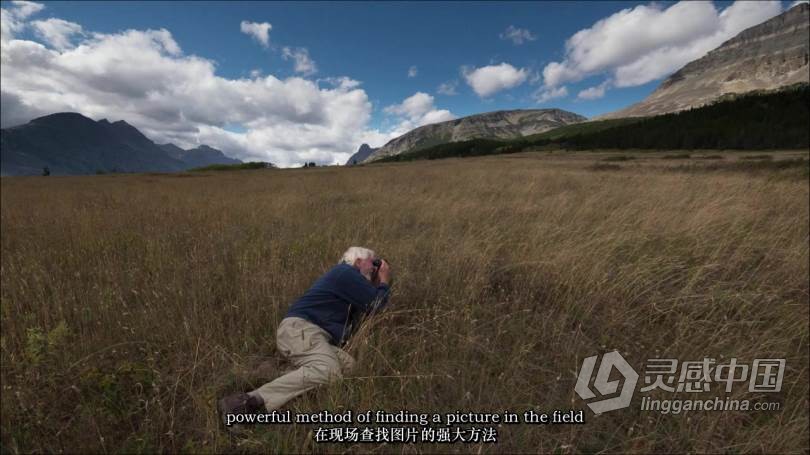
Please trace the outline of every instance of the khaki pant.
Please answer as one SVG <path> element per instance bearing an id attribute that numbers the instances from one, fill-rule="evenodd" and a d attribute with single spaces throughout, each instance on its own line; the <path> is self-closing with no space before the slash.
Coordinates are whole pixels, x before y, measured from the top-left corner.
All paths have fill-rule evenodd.
<path id="1" fill-rule="evenodd" d="M 279 352 L 297 368 L 287 373 L 255 390 L 250 394 L 257 394 L 263 399 L 268 412 L 278 409 L 290 400 L 320 385 L 342 379 L 343 375 L 350 372 L 354 368 L 355 360 L 350 354 L 329 343 L 330 336 L 324 329 L 304 319 L 296 317 L 288 317 L 283 319 L 278 328 L 276 339 Z"/>

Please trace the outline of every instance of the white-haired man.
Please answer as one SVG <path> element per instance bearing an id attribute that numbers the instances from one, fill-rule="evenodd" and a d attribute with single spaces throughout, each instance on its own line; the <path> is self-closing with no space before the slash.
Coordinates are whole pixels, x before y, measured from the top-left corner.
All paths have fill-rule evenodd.
<path id="1" fill-rule="evenodd" d="M 279 408 L 293 398 L 315 387 L 340 379 L 354 367 L 355 359 L 342 348 L 365 317 L 383 309 L 387 303 L 391 280 L 391 268 L 385 260 L 380 260 L 379 267 L 375 266 L 376 255 L 372 250 L 360 247 L 350 247 L 344 254 L 340 262 L 317 280 L 308 291 L 292 305 L 278 327 L 276 338 L 279 352 L 297 368 L 250 392 L 231 395 L 221 399 L 218 406 L 222 419 L 227 422 L 227 414 L 250 413 L 266 410 L 270 412 Z"/>

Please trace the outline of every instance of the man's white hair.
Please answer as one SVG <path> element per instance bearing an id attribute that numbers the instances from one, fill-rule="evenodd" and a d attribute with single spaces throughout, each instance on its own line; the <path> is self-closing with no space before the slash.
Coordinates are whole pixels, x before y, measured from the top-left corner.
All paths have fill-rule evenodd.
<path id="1" fill-rule="evenodd" d="M 375 257 L 375 252 L 372 250 L 363 247 L 353 246 L 349 248 L 344 253 L 340 262 L 346 264 L 353 265 L 357 259 L 366 259 L 370 257 Z"/>

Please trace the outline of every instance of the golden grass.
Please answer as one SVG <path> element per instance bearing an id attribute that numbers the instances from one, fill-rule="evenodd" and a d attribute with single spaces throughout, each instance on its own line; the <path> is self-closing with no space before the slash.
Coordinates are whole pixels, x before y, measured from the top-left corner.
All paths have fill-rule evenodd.
<path id="1" fill-rule="evenodd" d="M 669 172 L 664 161 L 633 160 L 616 171 L 598 172 L 588 167 L 605 157 L 522 155 L 346 168 L 247 171 L 188 175 L 121 175 L 2 179 L 2 447 L 4 451 L 131 452 L 310 452 L 376 451 L 383 452 L 808 452 L 808 238 L 810 225 L 808 180 L 782 177 L 791 171 L 754 174 L 735 172 Z M 309 425 L 260 427 L 234 438 L 219 430 L 215 409 L 217 396 L 248 385 L 235 371 L 245 368 L 253 355 L 273 356 L 276 326 L 290 304 L 351 245 L 369 246 L 391 260 L 396 276 L 390 311 L 366 325 L 349 349 L 360 361 L 355 376 L 289 403 L 293 411 L 404 409 L 423 412 L 587 409 L 585 426 L 503 425 L 496 445 L 315 445 Z M 736 398 L 765 398 L 783 403 L 778 412 L 694 412 L 671 416 L 639 411 L 637 395 L 632 407 L 595 417 L 573 392 L 581 358 L 617 348 L 638 370 L 652 356 L 692 360 L 735 357 L 745 362 L 768 357 L 788 359 L 782 393 L 752 397 L 744 387 L 734 388 Z"/>

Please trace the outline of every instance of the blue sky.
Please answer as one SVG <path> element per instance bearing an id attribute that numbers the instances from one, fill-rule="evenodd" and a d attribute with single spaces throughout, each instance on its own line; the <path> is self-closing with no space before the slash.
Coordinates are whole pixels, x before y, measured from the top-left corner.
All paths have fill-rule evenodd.
<path id="1" fill-rule="evenodd" d="M 619 109 L 644 98 L 669 74 L 742 30 L 786 10 L 790 2 L 451 2 L 329 2 L 307 3 L 234 2 L 3 2 L 3 128 L 55 110 L 75 110 L 96 119 L 126 119 L 158 142 L 172 142 L 188 147 L 204 141 L 242 159 L 263 159 L 287 166 L 304 162 L 341 163 L 364 141 L 376 146 L 418 125 L 494 110 L 526 108 L 560 108 L 590 117 Z"/>
<path id="2" fill-rule="evenodd" d="M 206 2 L 201 4 L 166 2 L 45 2 L 50 15 L 78 23 L 91 30 L 110 33 L 125 29 L 168 29 L 185 53 L 198 55 L 218 61 L 217 73 L 228 78 L 246 77 L 255 68 L 282 78 L 295 75 L 291 64 L 276 53 L 264 49 L 240 31 L 241 20 L 271 23 L 270 41 L 279 45 L 306 47 L 322 76 L 347 76 L 360 81 L 374 103 L 382 107 L 397 103 L 418 91 L 434 94 L 441 105 L 462 116 L 490 110 L 538 107 L 530 97 L 532 87 L 527 84 L 482 101 L 463 81 L 460 71 L 462 65 L 483 66 L 492 63 L 508 62 L 517 67 L 531 67 L 542 70 L 543 64 L 563 57 L 565 40 L 573 33 L 635 3 L 629 2 L 530 3 L 526 2 L 415 3 L 382 2 L 319 3 Z M 617 91 L 605 99 L 577 104 L 570 99 L 544 103 L 589 116 L 611 111 L 638 100 L 654 88 L 654 83 L 637 90 Z M 530 31 L 538 39 L 518 45 L 498 37 L 510 25 Z M 457 97 L 435 94 L 440 84 L 458 79 Z M 417 77 L 407 77 L 410 66 L 417 66 Z M 374 119 L 379 122 L 383 116 L 381 108 Z M 587 80 L 577 85 L 587 86 Z"/>

